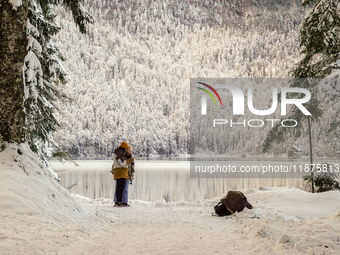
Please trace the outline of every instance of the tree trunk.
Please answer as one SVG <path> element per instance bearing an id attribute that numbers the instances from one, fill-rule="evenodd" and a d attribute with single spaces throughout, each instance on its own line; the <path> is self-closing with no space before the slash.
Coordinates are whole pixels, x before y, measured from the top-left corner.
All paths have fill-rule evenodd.
<path id="1" fill-rule="evenodd" d="M 0 139 L 10 142 L 23 142 L 23 129 L 25 122 L 25 117 L 23 109 L 24 83 L 23 85 L 23 73 L 22 69 L 25 57 L 27 53 L 27 39 L 26 32 L 28 9 L 28 0 L 22 0 L 22 5 L 15 10 L 9 0 L 0 0 L 0 135 Z"/>

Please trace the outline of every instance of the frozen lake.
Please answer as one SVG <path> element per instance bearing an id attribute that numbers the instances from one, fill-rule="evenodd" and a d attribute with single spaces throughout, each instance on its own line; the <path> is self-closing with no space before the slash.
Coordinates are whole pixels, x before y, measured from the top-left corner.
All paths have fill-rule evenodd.
<path id="1" fill-rule="evenodd" d="M 193 202 L 213 198 L 226 193 L 232 189 L 239 189 L 258 188 L 262 186 L 278 187 L 283 186 L 292 186 L 300 188 L 305 187 L 301 178 L 246 178 L 242 179 L 226 178 L 190 178 L 190 161 L 143 160 L 136 160 L 136 168 L 135 179 L 129 187 L 129 199 L 133 199 L 148 201 L 156 201 L 164 199 L 168 202 L 177 201 Z M 64 164 L 58 161 L 51 161 L 50 163 L 61 179 L 61 185 L 68 189 L 72 193 L 91 198 L 113 198 L 115 182 L 112 175 L 109 171 L 111 170 L 112 160 L 77 160 L 78 167 L 69 161 Z"/>

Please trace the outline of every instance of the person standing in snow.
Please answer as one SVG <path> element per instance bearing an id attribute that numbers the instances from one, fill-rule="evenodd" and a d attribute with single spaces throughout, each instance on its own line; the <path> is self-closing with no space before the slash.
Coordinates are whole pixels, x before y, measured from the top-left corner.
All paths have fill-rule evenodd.
<path id="1" fill-rule="evenodd" d="M 132 184 L 132 180 L 134 179 L 135 166 L 134 157 L 132 154 L 132 148 L 130 145 L 129 147 L 126 151 L 128 160 L 131 160 L 129 164 L 128 165 L 128 179 L 126 179 L 125 188 L 123 192 L 122 201 L 123 205 L 127 206 L 131 206 L 128 203 L 128 194 L 129 184 Z M 114 203 L 118 202 L 116 195 L 115 193 L 114 199 Z"/>
<path id="2" fill-rule="evenodd" d="M 116 196 L 115 206 L 123 207 L 126 206 L 123 202 L 123 195 L 126 183 L 128 179 L 128 164 L 132 163 L 131 162 L 131 159 L 127 159 L 127 150 L 129 149 L 129 145 L 124 141 L 119 145 L 121 146 L 114 150 L 113 164 L 113 168 L 111 171 L 113 174 L 116 181 L 115 198 Z"/>
<path id="3" fill-rule="evenodd" d="M 129 148 L 127 152 L 127 159 L 131 159 L 131 162 L 128 166 L 128 179 L 130 184 L 132 184 L 132 180 L 134 179 L 135 167 L 135 161 L 134 161 L 135 159 L 132 153 L 132 151 L 133 151 L 131 146 L 129 146 Z"/>

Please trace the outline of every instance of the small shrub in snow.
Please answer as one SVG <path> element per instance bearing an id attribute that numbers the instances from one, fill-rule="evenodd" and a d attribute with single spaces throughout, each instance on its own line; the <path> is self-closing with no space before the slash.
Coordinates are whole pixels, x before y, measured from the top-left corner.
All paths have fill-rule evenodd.
<path id="1" fill-rule="evenodd" d="M 315 191 L 317 192 L 321 192 L 333 190 L 340 190 L 340 183 L 337 177 L 334 172 L 333 172 L 330 164 L 327 164 L 327 168 L 325 169 L 321 168 L 317 168 L 316 171 L 316 176 L 315 174 L 313 179 L 311 175 L 305 176 L 303 177 L 306 182 L 307 180 L 307 184 L 312 184 L 314 178 L 314 185 L 319 188 Z"/>

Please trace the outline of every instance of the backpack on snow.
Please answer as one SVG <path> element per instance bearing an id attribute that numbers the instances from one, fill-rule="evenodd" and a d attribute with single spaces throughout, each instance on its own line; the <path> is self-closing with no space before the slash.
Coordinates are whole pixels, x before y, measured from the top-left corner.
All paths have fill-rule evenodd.
<path id="1" fill-rule="evenodd" d="M 245 207 L 249 209 L 251 209 L 253 208 L 251 204 L 247 201 L 247 199 L 243 193 L 239 191 L 229 191 L 226 196 L 221 199 L 221 201 L 232 214 L 236 212 L 242 212 Z"/>
<path id="2" fill-rule="evenodd" d="M 223 216 L 230 215 L 231 213 L 222 202 L 219 202 L 218 204 L 214 206 L 214 210 L 217 215 L 219 216 Z"/>
<path id="3" fill-rule="evenodd" d="M 219 216 L 223 216 L 230 215 L 236 212 L 241 212 L 246 206 L 249 210 L 253 208 L 251 204 L 247 201 L 247 199 L 243 193 L 239 191 L 229 191 L 227 195 L 223 197 L 219 203 L 215 206 L 214 207 L 215 213 Z"/>

